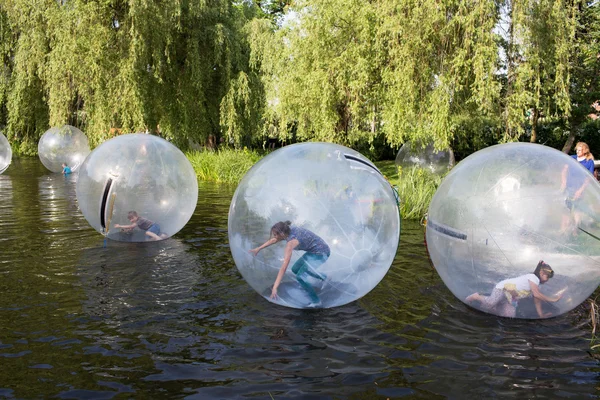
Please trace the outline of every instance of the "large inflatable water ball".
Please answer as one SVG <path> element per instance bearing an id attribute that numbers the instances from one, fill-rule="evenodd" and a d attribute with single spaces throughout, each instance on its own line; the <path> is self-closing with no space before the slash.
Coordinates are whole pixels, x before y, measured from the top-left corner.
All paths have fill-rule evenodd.
<path id="1" fill-rule="evenodd" d="M 80 167 L 76 190 L 77 200 L 83 214 L 92 227 L 109 238 L 120 241 L 133 241 L 137 242 L 164 239 L 177 233 L 190 219 L 195 209 L 198 196 L 198 186 L 196 174 L 189 161 L 179 149 L 164 139 L 149 134 L 126 134 L 106 141 L 91 152 Z"/>
<path id="2" fill-rule="evenodd" d="M 557 150 L 541 145 L 525 143 L 509 143 L 490 147 L 472 154 L 454 167 L 441 184 L 430 203 L 426 233 L 428 249 L 432 261 L 441 278 L 453 294 L 468 305 L 483 311 L 501 316 L 535 319 L 554 316 L 567 312 L 580 304 L 597 288 L 600 281 L 600 186 L 591 173 L 572 158 Z"/>
<path id="3" fill-rule="evenodd" d="M 230 248 L 237 267 L 244 278 L 259 294 L 275 303 L 295 308 L 324 308 L 342 305 L 362 297 L 374 288 L 386 274 L 395 256 L 399 240 L 400 220 L 395 193 L 378 169 L 362 155 L 346 147 L 324 143 L 305 143 L 287 146 L 273 152 L 261 160 L 248 171 L 235 191 L 230 207 L 228 225 Z M 294 246 L 288 266 L 275 293 L 273 288 L 287 254 L 288 244 Z M 257 251 L 265 242 L 272 244 Z"/>
<path id="4" fill-rule="evenodd" d="M 52 172 L 62 172 L 63 168 L 63 163 L 70 167 L 71 171 L 77 170 L 86 157 L 90 152 L 87 137 L 82 131 L 75 127 L 69 125 L 65 125 L 61 127 L 52 127 L 43 134 L 38 143 L 38 155 L 43 165 Z"/>
<path id="5" fill-rule="evenodd" d="M 406 142 L 400 148 L 395 159 L 395 163 L 399 170 L 405 170 L 411 168 L 418 167 L 436 175 L 442 175 L 451 169 L 454 164 L 454 156 L 452 150 L 436 150 L 432 143 L 425 146 L 421 146 L 410 142 Z"/>
<path id="6" fill-rule="evenodd" d="M 0 174 L 6 170 L 10 164 L 12 159 L 12 152 L 11 147 L 6 137 L 0 132 Z"/>

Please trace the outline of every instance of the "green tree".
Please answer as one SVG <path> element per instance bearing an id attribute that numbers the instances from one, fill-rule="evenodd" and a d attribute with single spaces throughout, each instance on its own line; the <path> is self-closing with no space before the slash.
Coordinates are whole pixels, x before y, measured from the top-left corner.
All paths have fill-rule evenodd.
<path id="1" fill-rule="evenodd" d="M 363 139 L 371 143 L 382 134 L 391 145 L 397 146 L 407 140 L 417 139 L 421 142 L 434 140 L 438 148 L 447 148 L 458 125 L 468 120 L 467 116 L 493 116 L 497 109 L 501 86 L 495 75 L 498 59 L 498 45 L 493 29 L 498 19 L 497 6 L 493 1 L 479 1 L 474 4 L 457 1 L 427 2 L 403 1 L 361 2 L 352 0 L 336 1 L 297 1 L 291 7 L 294 17 L 273 32 L 271 38 L 252 48 L 259 56 L 265 81 L 269 120 L 277 122 L 280 134 L 284 139 L 295 132 L 300 140 L 323 140 L 352 145 Z"/>
<path id="2" fill-rule="evenodd" d="M 261 64 L 268 102 L 266 120 L 278 125 L 280 137 L 287 138 L 295 132 L 300 140 L 323 140 L 352 144 L 365 139 L 372 142 L 381 132 L 393 147 L 409 140 L 425 143 L 432 141 L 442 150 L 459 140 L 468 143 L 489 143 L 490 135 L 495 142 L 517 140 L 528 132 L 534 142 L 539 118 L 569 118 L 572 112 L 571 85 L 576 27 L 581 25 L 579 0 L 541 0 L 532 2 L 523 0 L 366 1 L 299 0 L 291 5 L 287 23 L 272 27 L 270 39 L 265 38 L 265 30 L 252 43 L 252 51 Z M 479 133 L 482 139 L 467 137 Z M 532 129 L 526 132 L 528 122 Z"/>
<path id="3" fill-rule="evenodd" d="M 37 145 L 37 136 L 47 126 L 48 114 L 48 108 L 43 95 L 43 82 L 40 77 L 39 73 L 44 63 L 44 58 L 48 48 L 48 41 L 45 34 L 46 28 L 46 20 L 44 10 L 45 5 L 43 1 L 37 0 L 29 2 L 25 2 L 18 12 L 14 12 L 15 3 L 8 1 L 1 3 L 2 27 L 2 43 L 1 47 L 3 60 L 2 107 L 5 111 L 4 118 L 1 125 L 6 125 L 5 133 L 10 142 L 15 142 L 16 150 L 26 154 L 36 153 Z M 27 31 L 27 35 L 21 35 L 22 30 Z M 19 135 L 14 134 L 19 131 Z"/>
<path id="4" fill-rule="evenodd" d="M 220 135 L 222 124 L 239 124 L 250 137 L 259 129 L 255 110 L 260 110 L 261 84 L 255 73 L 249 71 L 249 56 L 244 27 L 256 7 L 244 2 L 234 4 L 226 0 L 216 0 L 210 3 L 190 1 L 72 0 L 58 2 L 54 0 L 1 0 L 0 7 L 4 74 L 0 94 L 0 106 L 5 109 L 4 122 L 9 136 L 23 147 L 24 152 L 33 152 L 38 138 L 48 127 L 69 123 L 83 128 L 93 144 L 97 144 L 118 132 L 150 131 L 172 140 L 181 147 L 203 142 L 209 135 Z M 228 104 L 236 104 L 236 118 L 222 119 L 221 114 Z"/>
<path id="5" fill-rule="evenodd" d="M 359 148 L 397 147 L 407 140 L 423 143 L 433 141 L 439 150 L 454 146 L 464 153 L 495 142 L 524 139 L 537 140 L 538 125 L 559 122 L 573 139 L 584 122 L 591 103 L 598 98 L 598 2 L 594 0 L 442 0 L 434 2 L 421 0 L 295 0 L 262 0 L 197 2 L 192 0 L 0 0 L 0 53 L 3 68 L 0 77 L 0 124 L 18 152 L 35 154 L 38 137 L 49 127 L 67 123 L 81 127 L 94 145 L 120 132 L 150 131 L 170 139 L 182 148 L 202 143 L 210 136 L 224 138 L 236 147 L 256 146 L 273 132 L 283 139 L 331 141 Z"/>
<path id="6" fill-rule="evenodd" d="M 505 131 L 505 140 L 514 140 L 524 133 L 525 123 L 528 117 L 532 126 L 530 140 L 534 143 L 537 139 L 537 126 L 540 116 L 551 117 L 569 117 L 571 110 L 569 91 L 572 57 L 575 29 L 578 22 L 578 1 L 550 0 L 531 1 L 517 0 L 508 0 L 503 3 L 503 14 L 506 18 L 505 24 L 508 28 L 504 34 L 503 49 L 506 56 L 506 83 L 503 107 L 503 116 Z"/>
<path id="7" fill-rule="evenodd" d="M 306 1 L 300 0 L 291 6 L 292 16 L 279 25 L 255 22 L 252 40 L 253 60 L 261 65 L 269 107 L 266 113 L 266 121 L 277 126 L 280 137 L 286 139 L 295 134 L 298 140 L 319 140 L 350 144 L 365 138 L 369 141 L 377 132 L 380 124 L 381 66 L 382 43 L 377 40 L 376 30 L 378 21 L 376 4 L 353 0 L 325 1 Z"/>
<path id="8" fill-rule="evenodd" d="M 578 132 L 585 129 L 587 124 L 593 124 L 588 115 L 593 112 L 592 105 L 600 100 L 600 2 L 593 0 L 578 3 L 579 9 L 579 17 L 573 45 L 571 49 L 573 64 L 571 71 L 570 92 L 572 109 L 566 123 L 569 134 L 562 149 L 565 152 L 569 152 L 575 142 Z"/>
<path id="9" fill-rule="evenodd" d="M 483 0 L 472 2 L 447 0 L 438 2 L 416 1 L 385 2 L 386 8 L 380 13 L 386 16 L 382 26 L 382 36 L 387 44 L 388 54 L 384 69 L 385 93 L 384 115 L 386 136 L 391 144 L 396 145 L 408 140 L 424 143 L 433 141 L 438 149 L 446 149 L 456 134 L 460 134 L 460 127 L 471 120 L 478 124 L 483 120 L 494 119 L 497 114 L 501 86 L 495 75 L 498 64 L 498 53 L 497 36 L 493 30 L 498 21 L 498 8 L 496 2 Z"/>

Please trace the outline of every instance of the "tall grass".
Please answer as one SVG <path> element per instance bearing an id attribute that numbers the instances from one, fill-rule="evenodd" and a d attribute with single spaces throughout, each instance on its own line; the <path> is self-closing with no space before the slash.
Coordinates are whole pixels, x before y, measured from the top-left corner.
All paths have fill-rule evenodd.
<path id="1" fill-rule="evenodd" d="M 378 168 L 396 189 L 400 197 L 400 211 L 402 219 L 411 219 L 420 220 L 425 216 L 432 198 L 441 182 L 441 177 L 430 173 L 424 169 L 415 167 L 411 168 L 404 168 L 399 174 L 396 166 L 393 161 L 384 161 L 375 163 Z"/>
<path id="2" fill-rule="evenodd" d="M 246 173 L 256 162 L 262 158 L 262 155 L 255 151 L 246 149 L 242 150 L 235 150 L 226 148 L 218 151 L 196 151 L 185 153 L 200 180 L 231 184 L 238 184 Z"/>
<path id="3" fill-rule="evenodd" d="M 400 210 L 402 219 L 422 219 L 427 211 L 432 197 L 440 183 L 441 179 L 420 168 L 404 169 L 399 177 L 394 161 L 380 161 L 375 164 L 398 192 L 400 197 Z M 194 151 L 185 153 L 200 180 L 231 184 L 238 184 L 249 169 L 265 155 L 253 150 L 245 150 L 222 149 L 218 151 Z"/>
<path id="4" fill-rule="evenodd" d="M 401 200 L 400 205 L 401 215 L 406 219 L 422 219 L 427 212 L 432 198 L 441 182 L 441 177 L 430 173 L 421 168 L 413 168 L 403 170 L 399 177 L 398 182 L 397 189 L 400 195 Z"/>
<path id="5" fill-rule="evenodd" d="M 592 356 L 600 360 L 600 338 L 598 332 L 600 321 L 600 308 L 598 302 L 598 298 L 600 295 L 600 289 L 597 288 L 593 294 L 586 300 L 589 306 L 589 318 L 591 329 L 590 348 L 592 351 Z"/>

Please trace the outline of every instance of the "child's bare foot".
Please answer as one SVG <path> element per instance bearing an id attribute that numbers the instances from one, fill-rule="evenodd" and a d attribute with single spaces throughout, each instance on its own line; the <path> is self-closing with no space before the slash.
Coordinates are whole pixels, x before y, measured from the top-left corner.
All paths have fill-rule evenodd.
<path id="1" fill-rule="evenodd" d="M 479 293 L 474 293 L 466 297 L 466 302 L 470 303 L 474 301 L 479 300 Z"/>

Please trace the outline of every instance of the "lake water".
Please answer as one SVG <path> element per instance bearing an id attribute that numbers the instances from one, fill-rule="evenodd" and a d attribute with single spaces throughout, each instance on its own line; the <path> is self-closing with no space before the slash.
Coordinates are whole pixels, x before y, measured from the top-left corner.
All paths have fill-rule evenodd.
<path id="1" fill-rule="evenodd" d="M 394 262 L 384 280 L 364 298 L 342 307 L 318 310 L 289 309 L 271 304 L 246 284 L 234 264 L 228 247 L 227 214 L 235 187 L 202 183 L 196 212 L 182 231 L 166 241 L 149 243 L 108 242 L 88 225 L 78 208 L 75 192 L 75 175 L 68 178 L 48 172 L 37 159 L 17 158 L 0 179 L 0 398 L 120 399 L 143 398 L 231 399 L 236 398 L 280 399 L 491 398 L 598 398 L 600 366 L 589 350 L 591 333 L 588 307 L 583 305 L 560 317 L 538 321 L 502 319 L 473 310 L 454 297 L 447 289 L 429 263 L 423 240 L 423 229 L 417 222 L 403 221 L 400 246 Z"/>

